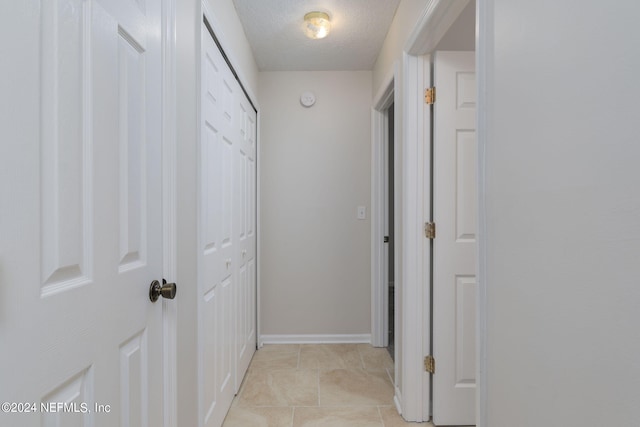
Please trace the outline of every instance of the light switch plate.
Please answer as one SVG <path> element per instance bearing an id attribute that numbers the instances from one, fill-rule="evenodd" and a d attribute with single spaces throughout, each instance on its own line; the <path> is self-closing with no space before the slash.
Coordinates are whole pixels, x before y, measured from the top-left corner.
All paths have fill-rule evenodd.
<path id="1" fill-rule="evenodd" d="M 362 220 L 366 219 L 366 207 L 364 206 L 358 206 L 357 209 L 357 219 Z"/>

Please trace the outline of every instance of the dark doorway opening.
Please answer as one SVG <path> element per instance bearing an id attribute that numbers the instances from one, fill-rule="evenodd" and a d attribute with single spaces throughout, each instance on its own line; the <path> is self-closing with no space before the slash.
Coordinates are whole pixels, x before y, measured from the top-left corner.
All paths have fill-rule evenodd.
<path id="1" fill-rule="evenodd" d="M 387 240 L 388 266 L 388 275 L 387 279 L 388 289 L 388 350 L 393 360 L 394 357 L 394 337 L 395 323 L 394 318 L 395 314 L 394 263 L 395 258 L 394 251 L 394 199 L 394 108 L 394 104 L 391 104 L 387 111 L 387 127 L 388 131 L 387 140 L 387 217 L 388 242 Z"/>

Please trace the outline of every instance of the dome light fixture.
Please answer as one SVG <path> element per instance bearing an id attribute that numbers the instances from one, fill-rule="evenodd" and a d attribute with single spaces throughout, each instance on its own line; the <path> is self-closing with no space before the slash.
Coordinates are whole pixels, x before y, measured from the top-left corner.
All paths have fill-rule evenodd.
<path id="1" fill-rule="evenodd" d="M 310 12 L 304 15 L 305 29 L 305 33 L 309 38 L 316 39 L 321 39 L 327 36 L 331 28 L 330 19 L 328 14 L 324 12 L 314 11 L 315 12 Z"/>

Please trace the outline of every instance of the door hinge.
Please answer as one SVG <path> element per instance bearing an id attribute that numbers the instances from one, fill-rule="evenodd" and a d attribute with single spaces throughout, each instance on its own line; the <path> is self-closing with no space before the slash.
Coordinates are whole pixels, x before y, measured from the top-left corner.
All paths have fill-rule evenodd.
<path id="1" fill-rule="evenodd" d="M 435 223 L 433 222 L 428 222 L 426 223 L 425 224 L 425 237 L 428 239 L 433 239 L 435 238 L 436 230 Z"/>
<path id="2" fill-rule="evenodd" d="M 425 89 L 424 95 L 425 101 L 426 104 L 431 105 L 435 103 L 436 92 L 436 88 L 435 87 L 432 87 Z"/>
<path id="3" fill-rule="evenodd" d="M 425 371 L 430 373 L 433 374 L 435 373 L 435 360 L 433 356 L 429 355 L 425 356 L 424 363 L 425 367 Z"/>

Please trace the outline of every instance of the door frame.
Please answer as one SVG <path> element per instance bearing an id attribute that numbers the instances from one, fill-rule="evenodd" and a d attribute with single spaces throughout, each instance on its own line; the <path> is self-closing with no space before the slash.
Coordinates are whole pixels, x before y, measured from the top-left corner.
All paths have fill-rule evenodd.
<path id="1" fill-rule="evenodd" d="M 425 141 L 429 141 L 431 122 L 429 107 L 424 103 L 423 90 L 430 85 L 431 77 L 430 56 L 413 56 L 403 53 L 404 84 L 402 162 L 402 237 L 401 322 L 401 390 L 402 414 L 405 419 L 411 421 L 427 421 L 430 416 L 430 407 L 431 395 L 429 374 L 424 370 L 424 358 L 430 351 L 430 319 L 431 295 L 425 283 L 429 283 L 431 248 L 429 242 L 424 236 L 424 223 L 429 220 L 431 199 L 429 195 L 430 177 L 426 172 L 431 161 L 431 151 Z"/>
<path id="2" fill-rule="evenodd" d="M 395 323 L 401 334 L 395 334 L 395 378 L 400 379 L 394 384 L 395 392 L 394 401 L 398 411 L 409 421 L 423 421 L 429 419 L 429 406 L 422 403 L 430 401 L 430 389 L 429 378 L 423 369 L 423 356 L 429 352 L 430 340 L 430 328 L 424 324 L 430 315 L 430 294 L 420 285 L 429 277 L 428 262 L 430 255 L 429 246 L 424 244 L 422 237 L 424 203 L 430 203 L 430 199 L 424 200 L 425 186 L 430 182 L 423 179 L 425 166 L 430 160 L 430 150 L 424 150 L 423 140 L 430 125 L 422 95 L 423 88 L 430 82 L 430 68 L 429 57 L 404 55 L 402 83 L 400 77 L 400 64 L 396 62 L 390 75 L 386 77 L 379 92 L 374 99 L 372 110 L 372 251 L 371 255 L 372 293 L 372 346 L 383 346 L 388 318 L 385 269 L 385 250 L 383 240 L 386 214 L 384 169 L 385 153 L 385 144 L 387 140 L 386 110 L 393 102 L 397 111 L 394 117 L 394 139 L 397 149 L 394 157 L 395 207 L 394 234 L 397 242 L 395 255 L 396 311 L 400 321 Z"/>
<path id="3" fill-rule="evenodd" d="M 492 72 L 489 65 L 495 58 L 493 47 L 493 25 L 494 15 L 488 0 L 476 0 L 476 65 L 477 105 L 476 129 L 477 147 L 477 193 L 478 206 L 477 253 L 477 280 L 478 286 L 477 295 L 476 332 L 476 376 L 477 380 L 476 403 L 476 417 L 477 427 L 487 427 L 487 325 L 486 237 L 487 233 L 485 200 L 486 166 L 484 159 L 487 145 L 487 117 L 486 113 L 489 102 L 488 94 L 493 93 Z"/>
<path id="4" fill-rule="evenodd" d="M 402 350 L 401 389 L 396 391 L 403 417 L 410 421 L 428 421 L 431 415 L 431 395 L 429 375 L 425 373 L 423 362 L 425 356 L 430 353 L 431 337 L 431 298 L 427 285 L 431 276 L 430 245 L 424 244 L 423 223 L 429 220 L 431 201 L 429 192 L 422 190 L 431 188 L 431 177 L 429 171 L 431 150 L 424 150 L 424 143 L 429 137 L 431 126 L 431 117 L 424 111 L 425 106 L 422 94 L 431 83 L 430 55 L 447 31 L 471 0 L 429 0 L 404 46 L 403 61 L 403 125 L 402 155 L 403 159 L 402 224 L 402 335 L 411 339 L 402 339 Z M 410 158 L 421 161 L 409 162 Z M 414 338 L 422 336 L 422 341 Z"/>
<path id="5" fill-rule="evenodd" d="M 395 62 L 392 72 L 386 77 L 379 93 L 375 96 L 371 113 L 372 131 L 371 154 L 372 173 L 371 178 L 371 268 L 372 285 L 371 298 L 371 319 L 372 325 L 371 344 L 376 347 L 383 347 L 387 345 L 388 314 L 388 294 L 386 290 L 387 275 L 385 267 L 388 261 L 383 240 L 388 209 L 385 198 L 385 189 L 388 184 L 385 174 L 385 162 L 387 162 L 385 147 L 388 143 L 388 117 L 387 110 L 389 106 L 396 103 L 396 94 L 400 92 L 397 86 L 398 79 L 399 65 Z M 400 126 L 394 121 L 394 143 L 399 140 L 398 130 Z"/>
<path id="6" fill-rule="evenodd" d="M 177 278 L 177 192 L 178 184 L 177 177 L 176 96 L 176 0 L 161 0 L 161 17 L 162 93 L 161 97 L 162 133 L 162 231 L 163 252 L 162 259 L 162 276 L 170 282 L 176 282 Z M 163 386 L 163 427 L 177 427 L 177 382 L 178 378 L 177 367 L 177 326 L 178 312 L 176 303 L 162 298 Z"/>

